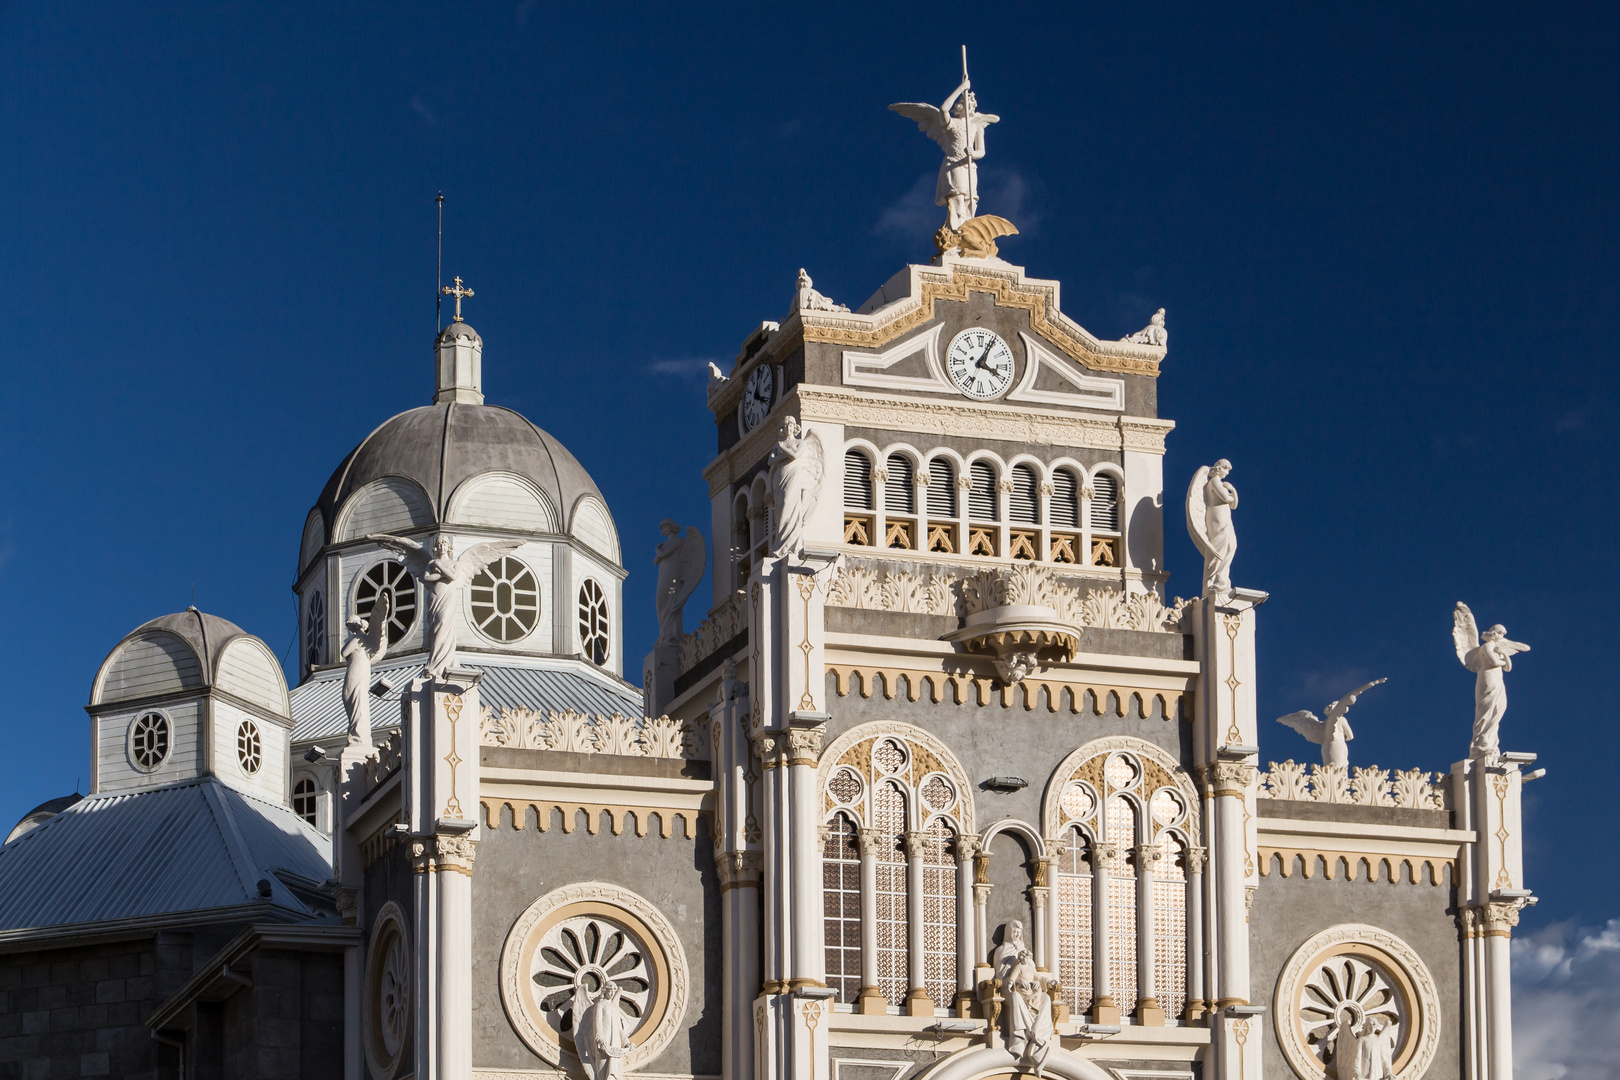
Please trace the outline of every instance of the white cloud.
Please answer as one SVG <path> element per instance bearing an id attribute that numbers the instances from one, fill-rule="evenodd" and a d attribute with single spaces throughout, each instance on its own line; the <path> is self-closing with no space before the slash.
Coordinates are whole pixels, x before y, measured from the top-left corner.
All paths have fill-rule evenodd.
<path id="1" fill-rule="evenodd" d="M 708 366 L 714 359 L 709 357 L 669 359 L 653 361 L 648 366 L 648 370 L 656 374 L 667 375 L 680 378 L 694 378 L 701 376 L 706 380 L 709 374 Z"/>
<path id="2" fill-rule="evenodd" d="M 945 219 L 945 210 L 934 205 L 934 193 L 937 173 L 930 172 L 921 175 L 907 192 L 884 210 L 873 231 L 877 235 L 909 240 L 919 237 L 930 238 Z"/>
<path id="3" fill-rule="evenodd" d="M 1520 1080 L 1613 1080 L 1620 1075 L 1620 1027 L 1614 1023 L 1620 1012 L 1620 921 L 1617 917 L 1601 927 L 1576 928 L 1562 922 L 1512 940 L 1514 996 L 1513 1004 L 1515 1076 Z"/>
<path id="4" fill-rule="evenodd" d="M 873 230 L 874 235 L 892 237 L 907 241 L 932 239 L 934 233 L 947 219 L 947 209 L 935 205 L 934 197 L 937 181 L 937 170 L 921 175 L 905 194 L 885 208 Z M 1011 220 L 1022 233 L 1031 233 L 1038 225 L 1042 217 L 1036 206 L 1038 185 L 1031 183 L 1019 170 L 981 166 L 978 174 L 981 185 L 979 208 L 982 213 L 998 215 Z"/>

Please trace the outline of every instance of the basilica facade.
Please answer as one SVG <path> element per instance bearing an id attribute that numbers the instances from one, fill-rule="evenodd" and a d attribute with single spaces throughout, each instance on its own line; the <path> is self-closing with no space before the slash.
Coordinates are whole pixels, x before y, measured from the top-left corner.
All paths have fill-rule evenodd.
<path id="1" fill-rule="evenodd" d="M 114 644 L 90 686 L 92 791 L 39 807 L 0 846 L 0 1076 L 847 1080 L 978 1080 L 1028 1074 L 1072 1080 L 1510 1078 L 1509 933 L 1525 903 L 1518 794 L 1532 756 L 1486 747 L 1442 773 L 1346 763 L 1344 698 L 1316 722 L 1323 764 L 1296 764 L 1313 747 L 1256 713 L 1255 637 L 1263 630 L 1262 568 L 1233 561 L 1241 514 L 1227 464 L 1167 479 L 1156 391 L 1169 342 L 1162 313 L 1126 340 L 1102 340 L 1063 313 L 1058 286 L 1002 259 L 993 241 L 1012 227 L 954 213 L 931 263 L 905 266 L 854 311 L 817 293 L 807 275 L 708 385 L 716 434 L 707 529 L 670 527 L 655 556 L 660 639 L 630 684 L 621 634 L 625 562 L 613 517 L 588 471 L 542 428 L 482 397 L 483 340 L 459 315 L 434 341 L 434 400 L 381 423 L 337 467 L 303 522 L 292 581 L 301 614 L 295 687 L 263 640 L 195 608 L 151 620 Z M 1185 515 L 1207 563 L 1188 600 L 1168 593 L 1163 538 Z"/>

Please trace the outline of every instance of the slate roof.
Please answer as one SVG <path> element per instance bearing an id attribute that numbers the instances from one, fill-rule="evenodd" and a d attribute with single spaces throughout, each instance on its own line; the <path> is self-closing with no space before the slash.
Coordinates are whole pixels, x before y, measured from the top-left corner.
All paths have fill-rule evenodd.
<path id="1" fill-rule="evenodd" d="M 639 693 L 627 686 L 618 686 L 573 671 L 490 664 L 467 664 L 485 673 L 479 685 L 480 704 L 496 709 L 525 707 L 539 712 L 572 711 L 589 714 L 640 716 L 643 706 Z M 320 741 L 341 736 L 348 728 L 342 701 L 343 669 L 337 668 L 321 672 L 290 692 L 294 719 L 293 742 Z M 424 662 L 375 670 L 374 681 L 385 676 L 393 688 L 385 695 L 371 697 L 372 728 L 382 730 L 399 725 L 401 692 L 426 669 Z"/>
<path id="2" fill-rule="evenodd" d="M 245 795 L 210 777 L 156 788 L 86 797 L 0 849 L 0 938 L 43 929 L 241 907 L 253 908 L 245 917 L 271 921 L 317 917 L 275 874 L 279 870 L 319 883 L 331 877 L 331 842 L 285 806 Z M 258 882 L 271 882 L 271 896 L 260 897 Z"/>

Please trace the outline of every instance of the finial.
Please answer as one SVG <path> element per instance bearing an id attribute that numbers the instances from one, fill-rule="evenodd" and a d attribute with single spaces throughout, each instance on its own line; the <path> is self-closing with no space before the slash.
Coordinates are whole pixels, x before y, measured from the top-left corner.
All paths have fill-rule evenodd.
<path id="1" fill-rule="evenodd" d="M 453 287 L 446 286 L 441 288 L 442 295 L 451 296 L 455 298 L 454 322 L 463 322 L 463 317 L 461 311 L 461 301 L 465 298 L 470 298 L 475 295 L 473 289 L 464 287 L 461 278 L 458 276 L 453 279 L 454 283 Z"/>

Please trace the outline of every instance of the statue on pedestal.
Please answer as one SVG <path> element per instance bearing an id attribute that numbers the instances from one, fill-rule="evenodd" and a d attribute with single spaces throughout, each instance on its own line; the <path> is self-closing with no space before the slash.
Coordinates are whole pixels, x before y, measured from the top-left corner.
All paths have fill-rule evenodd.
<path id="1" fill-rule="evenodd" d="M 898 103 L 889 105 L 889 109 L 915 121 L 923 133 L 940 146 L 944 154 L 936 185 L 936 205 L 948 208 L 950 229 L 957 230 L 977 213 L 978 192 L 976 162 L 985 156 L 984 132 L 988 126 L 999 121 L 1000 116 L 978 112 L 976 98 L 964 73 L 964 80 L 939 107 L 924 103 Z"/>
<path id="2" fill-rule="evenodd" d="M 1498 623 L 1480 635 L 1474 616 L 1465 603 L 1458 602 L 1454 611 L 1453 639 L 1457 657 L 1467 670 L 1476 673 L 1474 726 L 1470 758 L 1493 760 L 1499 755 L 1499 724 L 1507 708 L 1504 673 L 1512 669 L 1512 657 L 1517 653 L 1530 651 L 1529 645 L 1507 640 L 1505 628 Z"/>
<path id="3" fill-rule="evenodd" d="M 1039 973 L 1024 939 L 1022 921 L 1014 920 L 1004 925 L 1004 941 L 993 953 L 995 979 L 1002 993 L 1006 1048 L 1022 1068 L 1032 1070 L 1038 1078 L 1043 1076 L 1043 1067 L 1052 1047 L 1055 1030 L 1049 980 Z"/>
<path id="4" fill-rule="evenodd" d="M 664 519 L 659 528 L 665 539 L 658 544 L 655 553 L 657 584 L 655 599 L 659 628 L 657 643 L 661 645 L 679 644 L 683 634 L 682 610 L 703 575 L 707 560 L 706 544 L 700 532 L 689 526 L 682 535 L 682 527 L 672 519 Z"/>
<path id="5" fill-rule="evenodd" d="M 411 539 L 383 534 L 372 534 L 364 538 L 398 554 L 412 575 L 425 584 L 428 610 L 424 628 L 424 645 L 429 654 L 427 677 L 438 681 L 455 660 L 455 612 L 460 594 L 472 578 L 497 559 L 521 547 L 523 541 L 509 540 L 474 545 L 458 558 L 454 558 L 451 537 L 443 534 L 436 536 L 431 556 L 421 543 Z"/>
<path id="6" fill-rule="evenodd" d="M 774 533 L 771 550 L 777 554 L 790 553 L 798 544 L 817 504 L 824 472 L 824 453 L 821 441 L 815 433 L 805 431 L 794 417 L 788 416 L 783 422 L 780 439 L 769 460 L 770 481 L 774 505 Z"/>
<path id="7" fill-rule="evenodd" d="M 1211 466 L 1199 468 L 1189 488 L 1186 507 L 1189 534 L 1205 560 L 1203 594 L 1220 597 L 1231 592 L 1230 570 L 1237 546 L 1231 514 L 1238 504 L 1238 495 L 1234 487 L 1224 479 L 1232 469 L 1231 463 L 1223 458 Z"/>
<path id="8" fill-rule="evenodd" d="M 352 634 L 341 650 L 346 666 L 343 688 L 343 702 L 348 718 L 348 739 L 351 744 L 370 745 L 369 701 L 372 665 L 383 657 L 388 647 L 387 628 L 392 612 L 392 592 L 385 588 L 378 596 L 368 617 L 351 616 L 345 624 Z"/>
<path id="9" fill-rule="evenodd" d="M 1310 710 L 1300 710 L 1278 718 L 1277 722 L 1287 725 L 1312 742 L 1321 745 L 1322 765 L 1335 765 L 1342 769 L 1348 769 L 1347 742 L 1354 737 L 1347 720 L 1347 712 L 1363 692 L 1387 680 L 1381 678 L 1362 685 L 1341 698 L 1329 704 L 1325 710 L 1326 719 L 1319 719 Z"/>

